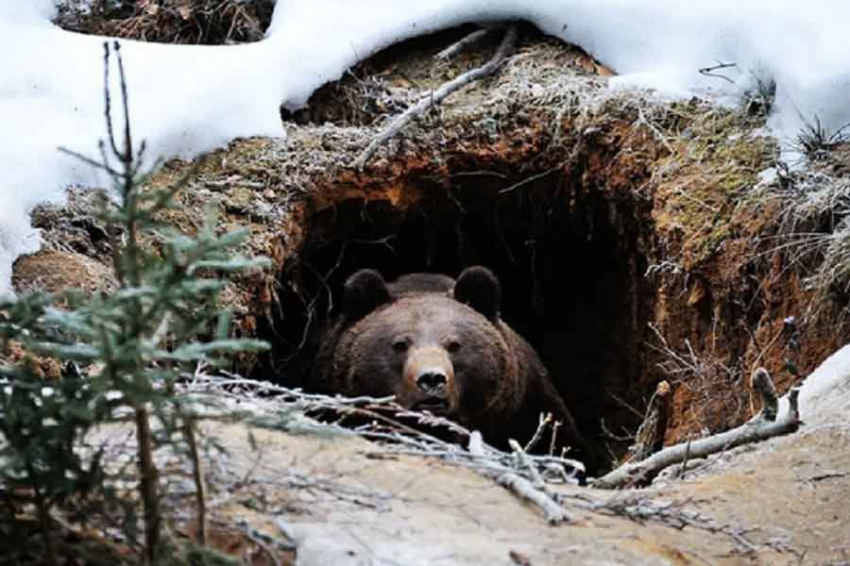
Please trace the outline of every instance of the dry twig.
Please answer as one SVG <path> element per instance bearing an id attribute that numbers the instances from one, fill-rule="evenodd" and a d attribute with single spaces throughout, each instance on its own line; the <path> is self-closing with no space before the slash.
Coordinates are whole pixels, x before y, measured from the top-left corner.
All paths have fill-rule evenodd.
<path id="1" fill-rule="evenodd" d="M 552 413 L 546 413 L 545 415 L 541 413 L 538 426 L 532 437 L 524 448 L 525 452 L 529 452 L 540 442 L 547 427 L 552 424 L 554 428 Z"/>
<path id="2" fill-rule="evenodd" d="M 572 518 L 567 514 L 563 507 L 546 494 L 544 491 L 537 488 L 526 479 L 514 473 L 508 473 L 498 477 L 498 480 L 500 484 L 506 487 L 511 491 L 541 509 L 545 518 L 550 524 L 555 525 L 565 522 L 571 522 Z"/>
<path id="3" fill-rule="evenodd" d="M 233 376 L 213 377 L 198 371 L 183 386 L 186 393 L 220 404 L 237 399 L 242 409 L 250 399 L 260 413 L 290 415 L 294 412 L 334 414 L 344 417 L 351 416 L 365 417 L 367 422 L 352 429 L 346 429 L 335 423 L 322 425 L 326 430 L 346 434 L 352 434 L 385 443 L 383 450 L 374 455 L 401 454 L 437 458 L 446 463 L 471 469 L 509 488 L 513 493 L 537 506 L 550 523 L 557 524 L 573 519 L 546 487 L 547 483 L 579 483 L 578 474 L 584 474 L 584 467 L 580 462 L 559 456 L 530 454 L 518 443 L 512 442 L 513 453 L 504 452 L 485 443 L 479 432 L 470 430 L 448 419 L 403 408 L 388 398 L 359 397 L 355 398 L 334 397 L 318 394 L 309 394 L 264 382 L 252 381 Z M 298 427 L 306 425 L 305 420 L 285 417 L 283 422 L 266 423 L 298 432 Z M 447 431 L 453 438 L 464 443 L 443 440 L 427 431 Z M 549 426 L 545 416 L 541 422 L 541 427 Z"/>

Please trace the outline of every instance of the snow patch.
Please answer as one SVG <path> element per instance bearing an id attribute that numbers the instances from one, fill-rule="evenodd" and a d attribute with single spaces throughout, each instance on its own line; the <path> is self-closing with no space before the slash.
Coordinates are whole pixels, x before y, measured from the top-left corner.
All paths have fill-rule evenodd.
<path id="1" fill-rule="evenodd" d="M 178 46 L 122 41 L 130 93 L 134 137 L 148 140 L 148 166 L 158 158 L 191 157 L 223 145 L 240 136 L 283 136 L 278 113 L 280 104 L 292 110 L 303 106 L 318 86 L 340 77 L 346 69 L 384 47 L 413 36 L 468 22 L 526 19 L 552 35 L 576 43 L 621 74 L 610 82 L 614 88 L 650 87 L 670 96 L 703 96 L 733 104 L 760 80 L 776 81 L 776 100 L 769 124 L 775 134 L 788 139 L 816 115 L 832 131 L 850 121 L 850 36 L 844 29 L 850 18 L 850 3 L 827 0 L 752 0 L 744 4 L 736 0 L 682 3 L 676 0 L 441 0 L 403 3 L 393 0 L 278 0 L 266 38 L 257 44 L 233 46 Z M 0 166 L 4 172 L 0 185 L 0 294 L 9 290 L 12 260 L 38 248 L 38 235 L 30 226 L 28 214 L 37 203 L 60 200 L 69 184 L 100 185 L 105 181 L 79 162 L 57 151 L 58 145 L 96 157 L 98 139 L 103 137 L 102 38 L 66 32 L 49 23 L 55 12 L 54 0 L 0 0 L 0 33 L 4 48 L 0 66 Z M 698 72 L 720 64 L 735 64 L 712 72 Z"/>
<path id="2" fill-rule="evenodd" d="M 0 21 L 8 22 L 27 23 L 47 26 L 50 25 L 50 20 L 56 15 L 57 9 L 54 0 L 2 0 L 0 3 Z"/>
<path id="3" fill-rule="evenodd" d="M 828 358 L 811 374 L 806 378 L 801 388 L 799 400 L 800 417 L 803 422 L 810 424 L 817 422 L 822 423 L 836 418 L 842 422 L 847 422 L 847 413 L 850 406 L 850 344 L 840 349 Z"/>

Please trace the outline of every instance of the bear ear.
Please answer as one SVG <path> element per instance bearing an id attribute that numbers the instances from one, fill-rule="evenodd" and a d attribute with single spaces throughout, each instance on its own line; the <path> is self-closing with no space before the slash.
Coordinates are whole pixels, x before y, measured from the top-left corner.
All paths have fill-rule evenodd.
<path id="1" fill-rule="evenodd" d="M 465 269 L 456 280 L 454 287 L 454 298 L 460 302 L 468 305 L 488 318 L 493 320 L 498 319 L 499 315 L 501 299 L 501 286 L 499 281 L 492 271 L 482 266 L 474 266 Z"/>
<path id="2" fill-rule="evenodd" d="M 390 294 L 384 279 L 381 274 L 374 270 L 368 269 L 362 269 L 348 278 L 345 284 L 344 301 L 344 316 L 350 322 L 355 322 L 391 300 Z"/>

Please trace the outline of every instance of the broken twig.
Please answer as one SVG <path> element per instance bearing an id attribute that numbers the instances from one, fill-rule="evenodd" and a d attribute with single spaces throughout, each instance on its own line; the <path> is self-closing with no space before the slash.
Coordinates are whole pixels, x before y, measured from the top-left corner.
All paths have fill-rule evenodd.
<path id="1" fill-rule="evenodd" d="M 630 459 L 637 461 L 645 459 L 662 448 L 664 439 L 666 433 L 671 401 L 671 387 L 667 381 L 661 381 L 649 402 L 645 417 L 636 434 L 634 443 L 629 449 Z"/>
<path id="2" fill-rule="evenodd" d="M 737 67 L 736 63 L 725 63 L 718 61 L 716 65 L 699 69 L 699 73 L 706 76 L 723 79 L 730 83 L 734 84 L 734 80 L 722 74 L 716 72 L 716 71 L 730 68 L 735 68 Z"/>
<path id="3" fill-rule="evenodd" d="M 506 473 L 498 478 L 498 482 L 520 497 L 530 502 L 542 510 L 545 518 L 549 524 L 555 525 L 571 521 L 571 518 L 561 505 L 556 502 L 543 491 L 534 487 L 533 484 L 526 479 L 514 473 Z"/>
<path id="4" fill-rule="evenodd" d="M 776 419 L 778 410 L 778 399 L 774 384 L 765 368 L 758 368 L 753 374 L 751 381 L 752 388 L 758 392 L 763 401 L 763 405 L 762 414 L 766 420 L 773 421 Z"/>

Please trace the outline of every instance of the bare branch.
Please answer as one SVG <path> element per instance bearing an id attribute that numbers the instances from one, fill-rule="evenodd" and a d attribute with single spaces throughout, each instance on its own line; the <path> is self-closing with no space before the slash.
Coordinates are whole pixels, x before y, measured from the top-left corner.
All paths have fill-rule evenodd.
<path id="1" fill-rule="evenodd" d="M 109 87 L 109 83 L 110 51 L 108 42 L 104 41 L 103 45 L 104 49 L 104 110 L 106 122 L 108 138 L 112 152 L 117 158 L 121 158 L 121 153 L 118 148 L 116 143 L 113 124 L 111 108 L 111 95 Z M 105 158 L 103 162 L 105 166 L 108 162 Z"/>
<path id="2" fill-rule="evenodd" d="M 444 84 L 424 97 L 415 105 L 409 108 L 392 122 L 389 127 L 373 139 L 367 147 L 351 165 L 352 168 L 361 169 L 383 143 L 392 138 L 412 121 L 459 89 L 475 81 L 495 73 L 503 63 L 516 42 L 517 32 L 517 25 L 512 25 L 507 30 L 503 40 L 493 57 L 485 65 L 469 71 Z"/>

